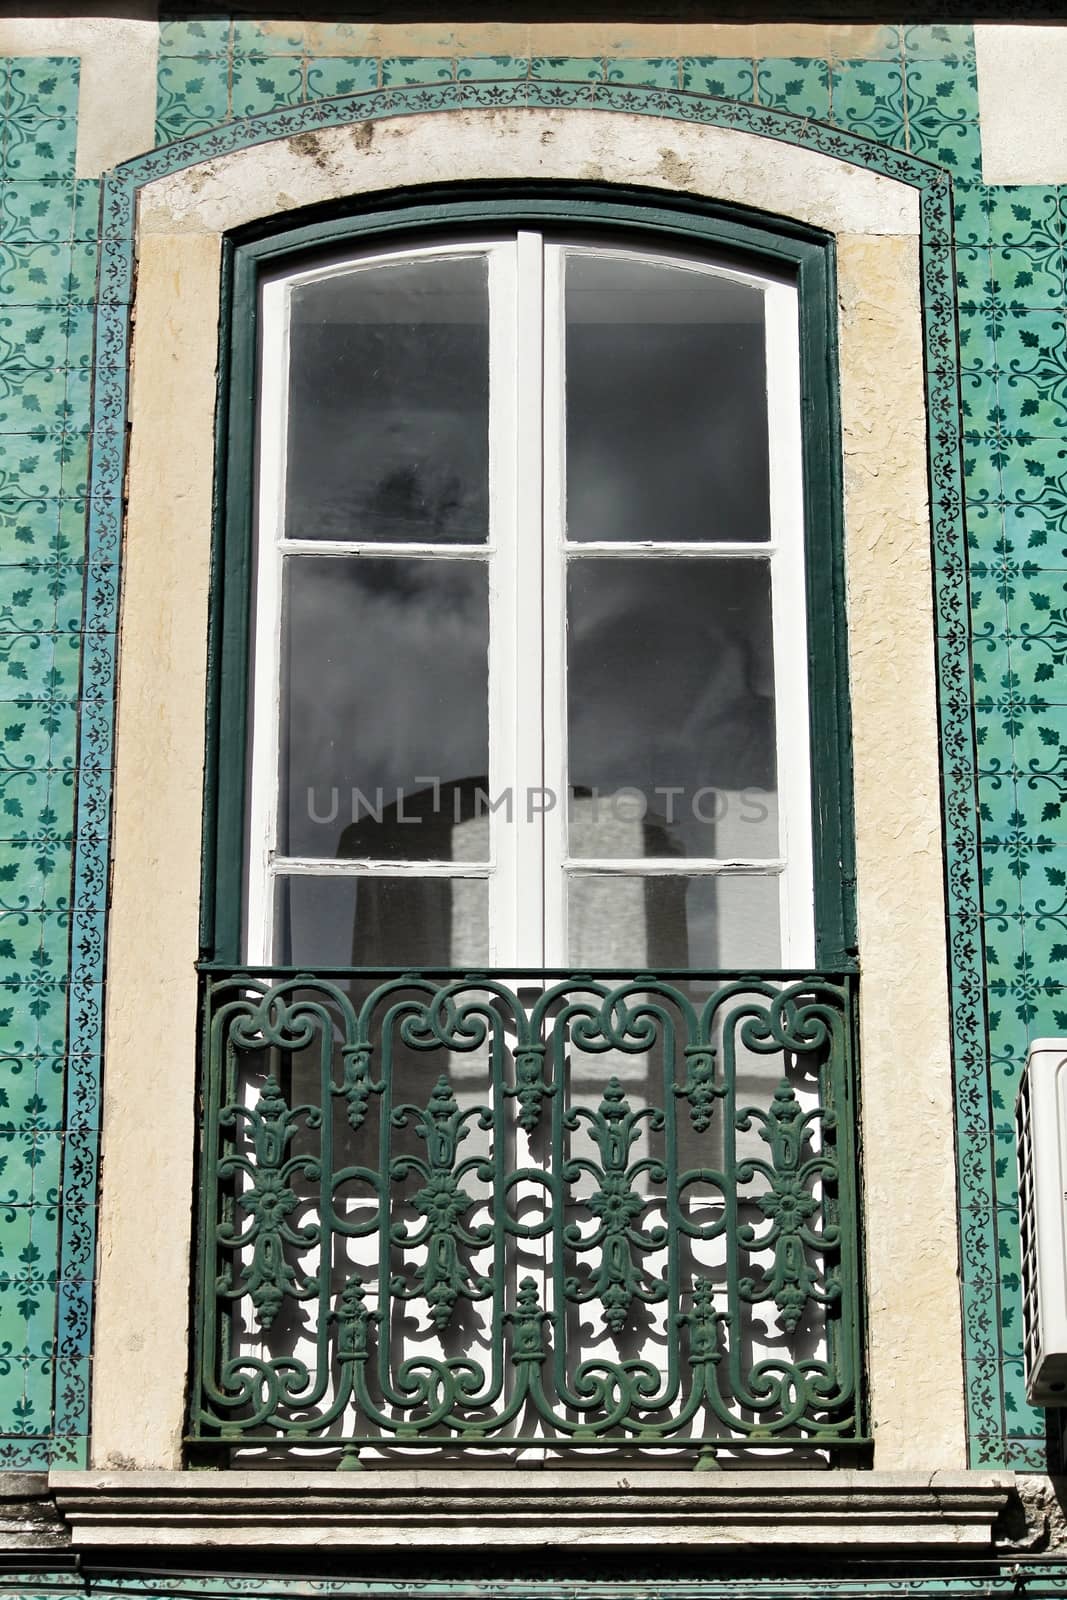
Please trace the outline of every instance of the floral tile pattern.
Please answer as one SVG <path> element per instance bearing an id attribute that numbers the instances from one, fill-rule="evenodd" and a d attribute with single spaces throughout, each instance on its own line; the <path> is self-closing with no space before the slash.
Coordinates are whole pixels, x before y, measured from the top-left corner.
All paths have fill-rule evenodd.
<path id="1" fill-rule="evenodd" d="M 6 1467 L 44 1467 L 55 1452 L 53 1390 L 59 1369 L 57 1320 L 62 1173 L 68 1132 L 65 1084 L 71 865 L 86 487 L 78 439 L 88 431 L 96 265 L 94 216 L 99 188 L 74 180 L 79 62 L 65 58 L 0 62 L 0 708 L 0 1462 Z M 83 472 L 68 473 L 80 457 Z"/>
<path id="2" fill-rule="evenodd" d="M 718 98 L 793 114 L 935 163 L 954 179 L 966 530 L 970 559 L 976 769 L 965 749 L 945 752 L 961 789 L 977 787 L 982 855 L 981 914 L 961 903 L 952 931 L 962 993 L 975 1005 L 974 974 L 985 969 L 989 1052 L 963 1026 L 958 1034 L 963 1270 L 972 1450 L 976 1465 L 1044 1466 L 1044 1417 L 1027 1408 L 1021 1390 L 1012 1108 L 1028 1039 L 1067 1026 L 1067 538 L 1067 190 L 983 186 L 972 35 L 966 26 L 883 28 L 864 58 L 820 58 L 389 56 L 367 54 L 366 29 L 216 18 L 161 23 L 156 136 L 162 146 L 238 122 L 344 96 L 420 86 L 525 84 L 534 95 L 561 83 L 578 96 L 631 90 Z M 122 412 L 121 372 L 130 277 L 120 230 L 110 229 L 98 320 L 99 185 L 74 177 L 79 61 L 0 60 L 0 1313 L 0 1465 L 22 1468 L 83 1459 L 99 1098 L 101 904 L 110 741 L 117 552 L 112 515 L 121 464 L 105 429 L 89 440 L 91 385 L 112 428 Z M 950 862 L 950 882 L 965 882 L 968 868 Z"/>

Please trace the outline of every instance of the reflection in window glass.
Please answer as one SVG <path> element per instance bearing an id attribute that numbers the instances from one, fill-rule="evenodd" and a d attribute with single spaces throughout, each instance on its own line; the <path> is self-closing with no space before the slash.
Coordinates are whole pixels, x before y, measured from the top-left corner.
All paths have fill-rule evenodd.
<path id="1" fill-rule="evenodd" d="M 317 858 L 373 856 L 389 859 L 469 859 L 471 850 L 484 850 L 484 831 L 462 826 L 475 817 L 478 786 L 484 789 L 488 763 L 488 581 L 485 563 L 473 560 L 300 556 L 286 561 L 283 624 L 280 850 L 283 854 Z"/>
<path id="2" fill-rule="evenodd" d="M 484 967 L 488 960 L 488 889 L 485 879 L 343 876 L 287 876 L 278 881 L 276 908 L 276 959 L 285 964 L 312 967 L 360 965 L 369 966 L 435 966 Z"/>
<path id="3" fill-rule="evenodd" d="M 683 967 L 760 970 L 780 966 L 779 885 L 777 875 L 732 873 L 708 876 L 599 874 L 575 874 L 568 881 L 568 962 L 577 967 L 633 967 L 657 970 Z"/>
<path id="4" fill-rule="evenodd" d="M 488 528 L 488 297 L 485 257 L 430 260 L 362 269 L 295 287 L 291 296 L 289 427 L 286 488 L 286 535 L 292 538 L 436 542 L 485 542 Z"/>
<path id="5" fill-rule="evenodd" d="M 624 258 L 578 253 L 568 256 L 566 268 L 566 364 L 567 535 L 572 540 L 757 541 L 769 538 L 769 473 L 763 297 L 761 290 L 721 276 Z"/>
<path id="6" fill-rule="evenodd" d="M 770 576 L 765 559 L 610 557 L 573 559 L 568 571 L 568 768 L 571 787 L 570 854 L 577 857 L 721 856 L 774 857 L 778 850 Z"/>

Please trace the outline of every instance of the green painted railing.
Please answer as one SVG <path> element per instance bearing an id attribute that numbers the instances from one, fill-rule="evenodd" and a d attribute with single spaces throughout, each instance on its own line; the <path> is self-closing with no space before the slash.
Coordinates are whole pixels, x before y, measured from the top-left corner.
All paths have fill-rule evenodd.
<path id="1" fill-rule="evenodd" d="M 660 1461 L 665 1448 L 703 1467 L 755 1451 L 786 1462 L 863 1443 L 854 1079 L 854 975 L 387 974 L 212 971 L 203 974 L 203 1091 L 197 1325 L 190 1440 L 249 1466 L 294 1446 L 345 1467 L 425 1458 L 427 1450 L 473 1462 L 506 1448 L 520 1463 L 570 1450 Z"/>

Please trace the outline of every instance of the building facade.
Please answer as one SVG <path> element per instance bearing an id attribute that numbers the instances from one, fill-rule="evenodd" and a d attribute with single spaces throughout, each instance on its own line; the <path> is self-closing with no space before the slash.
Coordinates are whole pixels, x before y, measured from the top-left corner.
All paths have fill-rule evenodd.
<path id="1" fill-rule="evenodd" d="M 1 958 L 6 1205 L 0 1223 L 0 1450 L 7 1479 L 0 1591 L 13 1595 L 444 1594 L 1054 1594 L 1067 1589 L 1058 1411 L 1027 1405 L 1013 1109 L 1029 1042 L 1067 1034 L 1064 780 L 1067 547 L 1067 33 L 1054 22 L 451 21 L 121 15 L 0 21 L 0 495 L 4 572 Z"/>

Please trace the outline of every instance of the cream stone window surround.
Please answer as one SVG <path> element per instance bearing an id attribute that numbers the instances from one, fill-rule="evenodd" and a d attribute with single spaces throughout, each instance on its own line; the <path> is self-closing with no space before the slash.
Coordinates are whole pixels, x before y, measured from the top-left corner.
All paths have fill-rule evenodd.
<path id="1" fill-rule="evenodd" d="M 297 207 L 438 180 L 551 178 L 622 182 L 734 202 L 825 229 L 836 236 L 859 929 L 863 973 L 861 1040 L 870 1406 L 877 1470 L 957 1473 L 965 1464 L 948 998 L 927 482 L 917 196 L 909 186 L 823 155 L 744 133 L 600 111 L 515 109 L 413 115 L 295 136 L 202 163 L 145 185 L 139 198 L 127 525 L 125 530 L 111 909 L 108 950 L 99 1303 L 94 1337 L 93 1468 L 172 1472 L 180 1467 L 186 1377 L 197 1040 L 196 995 L 207 629 L 222 234 Z M 143 1274 L 146 1194 L 165 1223 L 152 1237 L 153 1272 Z M 908 761 L 886 760 L 887 728 L 907 729 Z M 157 1052 L 146 1060 L 142 1017 L 150 995 Z"/>

